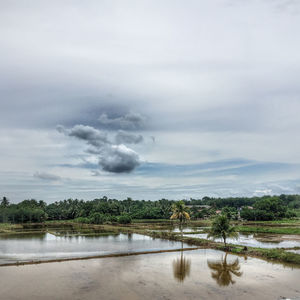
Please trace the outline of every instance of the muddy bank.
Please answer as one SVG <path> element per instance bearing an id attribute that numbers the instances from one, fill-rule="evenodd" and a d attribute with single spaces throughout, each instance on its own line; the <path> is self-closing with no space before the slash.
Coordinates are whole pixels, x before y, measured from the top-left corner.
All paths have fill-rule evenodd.
<path id="1" fill-rule="evenodd" d="M 19 262 L 12 263 L 0 264 L 0 268 L 3 267 L 12 266 L 16 266 L 33 265 L 47 263 L 55 263 L 59 262 L 76 261 L 81 260 L 100 259 L 107 258 L 120 257 L 138 255 L 156 254 L 161 253 L 177 252 L 181 252 L 197 250 L 200 248 L 198 247 L 194 247 L 196 248 L 189 247 L 191 248 L 182 248 L 166 250 L 141 251 L 122 253 L 110 254 L 94 256 L 90 256 L 67 258 L 58 259 L 42 260 L 29 261 Z"/>

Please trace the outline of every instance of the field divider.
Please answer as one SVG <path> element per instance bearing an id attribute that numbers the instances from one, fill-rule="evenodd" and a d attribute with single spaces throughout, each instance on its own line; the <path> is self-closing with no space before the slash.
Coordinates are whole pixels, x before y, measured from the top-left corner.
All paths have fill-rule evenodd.
<path id="1" fill-rule="evenodd" d="M 148 251 L 128 252 L 120 253 L 106 254 L 93 256 L 79 257 L 65 258 L 57 259 L 41 260 L 33 261 L 15 262 L 3 264 L 0 265 L 0 267 L 17 266 L 29 265 L 38 264 L 48 263 L 61 262 L 73 261 L 82 260 L 97 259 L 106 258 L 121 257 L 128 256 L 141 255 L 152 254 L 165 253 L 172 252 L 189 251 L 201 249 L 205 248 L 203 247 L 191 247 L 189 248 L 180 248 L 174 249 L 158 250 Z"/>

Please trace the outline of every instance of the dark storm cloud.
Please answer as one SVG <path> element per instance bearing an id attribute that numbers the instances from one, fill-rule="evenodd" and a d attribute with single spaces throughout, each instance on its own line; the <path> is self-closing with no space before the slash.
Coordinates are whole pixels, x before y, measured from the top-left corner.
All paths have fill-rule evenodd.
<path id="1" fill-rule="evenodd" d="M 130 112 L 122 116 L 114 118 L 112 117 L 108 117 L 105 113 L 101 115 L 98 119 L 99 123 L 107 128 L 112 129 L 136 130 L 143 129 L 145 125 L 146 118 L 140 114 L 132 112 Z"/>
<path id="2" fill-rule="evenodd" d="M 99 164 L 103 169 L 105 171 L 116 173 L 128 173 L 134 170 L 140 163 L 139 155 L 134 151 L 130 149 L 124 145 L 114 145 L 104 150 L 104 155 L 102 155 L 99 160 Z"/>
<path id="3" fill-rule="evenodd" d="M 42 172 L 37 172 L 33 174 L 33 177 L 44 180 L 51 181 L 57 181 L 61 180 L 61 177 L 56 175 Z"/>
<path id="4" fill-rule="evenodd" d="M 119 130 L 115 137 L 115 140 L 117 144 L 137 144 L 143 142 L 143 137 L 142 135 L 138 135 L 121 130 Z"/>
<path id="5" fill-rule="evenodd" d="M 119 131 L 115 137 L 116 142 L 121 145 L 115 145 L 108 140 L 106 133 L 90 126 L 80 125 L 76 125 L 70 129 L 68 129 L 61 125 L 57 125 L 57 130 L 61 133 L 85 141 L 90 147 L 86 151 L 87 153 L 98 156 L 99 164 L 104 171 L 115 173 L 128 173 L 134 170 L 140 163 L 139 155 L 133 150 L 123 144 L 135 144 L 140 142 L 144 139 L 141 135 L 137 135 L 123 131 Z"/>

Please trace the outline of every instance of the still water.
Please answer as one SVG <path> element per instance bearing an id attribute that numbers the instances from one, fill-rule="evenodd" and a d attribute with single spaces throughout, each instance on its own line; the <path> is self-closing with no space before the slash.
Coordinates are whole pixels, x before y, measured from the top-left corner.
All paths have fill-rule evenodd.
<path id="1" fill-rule="evenodd" d="M 300 269 L 278 264 L 273 264 L 259 259 L 235 256 L 219 251 L 207 249 L 200 250 L 121 257 L 85 260 L 35 265 L 0 267 L 0 283 L 1 299 L 9 300 L 38 299 L 91 300 L 102 299 L 109 300 L 122 299 L 126 300 L 151 299 L 300 299 Z"/>
<path id="2" fill-rule="evenodd" d="M 298 240 L 294 240 L 290 239 L 290 240 L 275 241 L 270 238 L 270 241 L 268 241 L 268 235 L 264 234 L 248 234 L 238 233 L 238 235 L 237 239 L 231 238 L 227 238 L 227 243 L 243 245 L 244 246 L 256 247 L 265 248 L 287 248 L 300 247 L 300 241 Z M 184 237 L 185 236 L 196 238 L 207 239 L 208 234 L 206 233 L 192 234 L 184 233 Z M 220 239 L 215 239 L 216 242 L 222 242 L 222 240 Z M 280 240 L 281 235 L 277 235 Z"/>
<path id="3" fill-rule="evenodd" d="M 41 233 L 25 234 L 0 235 L 0 265 L 5 263 L 20 262 L 36 260 L 43 260 L 64 258 L 79 257 L 97 256 L 97 255 L 133 252 L 155 250 L 163 250 L 181 248 L 181 243 L 172 241 L 157 239 L 142 235 L 136 234 L 117 234 L 105 236 L 58 236 L 48 233 Z"/>

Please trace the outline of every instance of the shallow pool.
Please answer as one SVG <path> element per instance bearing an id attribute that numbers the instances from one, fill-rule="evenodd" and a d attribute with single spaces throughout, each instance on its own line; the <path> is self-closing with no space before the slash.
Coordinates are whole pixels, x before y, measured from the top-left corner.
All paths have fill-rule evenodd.
<path id="1" fill-rule="evenodd" d="M 77 257 L 98 256 L 98 255 L 144 251 L 148 251 L 163 250 L 181 248 L 181 243 L 177 242 L 159 239 L 154 239 L 148 236 L 137 234 L 117 234 L 105 236 L 58 236 L 48 233 L 40 233 L 14 234 L 10 235 L 0 236 L 0 264 L 15 262 L 20 262 L 36 260 L 43 260 L 67 258 Z"/>

